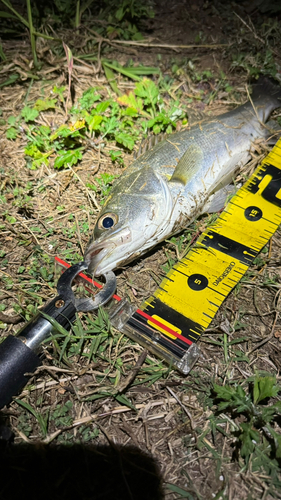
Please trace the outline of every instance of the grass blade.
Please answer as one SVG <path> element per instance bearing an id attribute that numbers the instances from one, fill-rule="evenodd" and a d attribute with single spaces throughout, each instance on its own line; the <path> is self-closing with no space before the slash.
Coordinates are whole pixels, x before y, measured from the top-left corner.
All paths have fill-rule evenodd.
<path id="1" fill-rule="evenodd" d="M 118 95 L 121 96 L 122 94 L 120 90 L 118 89 L 115 76 L 113 72 L 108 65 L 103 62 L 102 61 L 102 65 L 107 79 L 109 84 L 114 92 Z"/>

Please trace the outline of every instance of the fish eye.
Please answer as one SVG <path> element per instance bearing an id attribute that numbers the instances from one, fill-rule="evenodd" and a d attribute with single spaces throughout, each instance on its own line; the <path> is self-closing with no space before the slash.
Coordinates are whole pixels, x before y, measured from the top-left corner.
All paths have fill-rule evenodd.
<path id="1" fill-rule="evenodd" d="M 109 229 L 113 227 L 118 221 L 118 217 L 116 214 L 112 213 L 106 213 L 108 214 L 104 214 L 98 221 L 98 228 L 101 229 Z"/>

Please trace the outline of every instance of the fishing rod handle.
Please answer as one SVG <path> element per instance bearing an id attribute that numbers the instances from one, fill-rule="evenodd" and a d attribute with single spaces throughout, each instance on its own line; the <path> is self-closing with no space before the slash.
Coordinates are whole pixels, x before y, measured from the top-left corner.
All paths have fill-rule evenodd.
<path id="1" fill-rule="evenodd" d="M 29 377 L 27 374 L 33 373 L 37 367 L 41 364 L 41 360 L 38 354 L 41 343 L 49 337 L 54 327 L 50 321 L 39 312 L 38 312 L 35 317 L 22 328 L 16 336 L 9 335 L 0 345 L 0 409 L 9 403 L 16 394 L 18 394 L 28 381 Z M 71 324 L 75 319 L 76 307 L 70 300 L 65 301 L 60 294 L 41 310 L 44 314 L 55 320 L 66 330 L 70 330 Z"/>

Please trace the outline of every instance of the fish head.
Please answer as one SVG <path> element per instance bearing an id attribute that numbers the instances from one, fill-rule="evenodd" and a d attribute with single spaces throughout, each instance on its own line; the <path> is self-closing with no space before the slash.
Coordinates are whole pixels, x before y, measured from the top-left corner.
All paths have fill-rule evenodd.
<path id="1" fill-rule="evenodd" d="M 123 174 L 113 187 L 110 195 L 97 219 L 93 234 L 85 251 L 84 259 L 88 265 L 88 269 L 94 276 L 99 276 L 109 271 L 126 264 L 143 253 L 147 249 L 155 245 L 166 237 L 166 228 L 169 223 L 172 210 L 172 198 L 166 181 L 149 167 L 144 167 L 139 170 L 127 174 Z"/>

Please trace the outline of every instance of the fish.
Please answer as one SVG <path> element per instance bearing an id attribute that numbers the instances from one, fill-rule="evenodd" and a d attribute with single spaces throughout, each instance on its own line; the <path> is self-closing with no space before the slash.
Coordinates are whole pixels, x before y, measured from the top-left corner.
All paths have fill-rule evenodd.
<path id="1" fill-rule="evenodd" d="M 269 133 L 267 122 L 273 110 L 281 106 L 281 87 L 270 79 L 262 76 L 253 87 L 253 91 L 249 101 L 233 110 L 197 123 L 185 130 L 171 134 L 135 159 L 113 184 L 112 189 L 97 219 L 92 236 L 84 253 L 84 260 L 88 265 L 88 269 L 95 277 L 125 265 L 139 257 L 162 241 L 183 230 L 198 216 L 220 210 L 224 205 L 235 175 L 249 160 L 252 143 L 259 138 L 267 137 Z"/>

